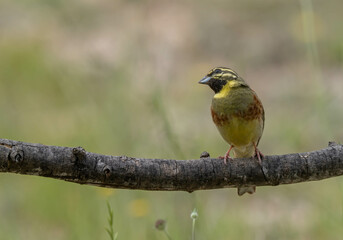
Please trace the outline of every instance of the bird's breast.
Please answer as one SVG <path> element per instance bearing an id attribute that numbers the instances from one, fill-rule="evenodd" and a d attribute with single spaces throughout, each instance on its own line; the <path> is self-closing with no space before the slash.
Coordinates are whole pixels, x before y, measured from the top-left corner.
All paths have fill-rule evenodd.
<path id="1" fill-rule="evenodd" d="M 220 133 L 224 139 L 228 143 L 237 147 L 250 145 L 254 142 L 256 145 L 260 137 L 261 137 L 263 129 L 263 108 L 261 103 L 254 93 L 250 88 L 245 89 L 241 89 L 237 91 L 232 90 L 225 98 L 214 98 L 212 102 L 211 111 L 212 118 Z"/>

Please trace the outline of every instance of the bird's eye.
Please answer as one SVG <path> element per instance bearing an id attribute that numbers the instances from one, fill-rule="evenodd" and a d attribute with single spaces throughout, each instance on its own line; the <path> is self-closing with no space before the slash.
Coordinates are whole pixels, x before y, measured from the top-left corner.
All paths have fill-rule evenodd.
<path id="1" fill-rule="evenodd" d="M 218 74 L 222 72 L 222 70 L 221 69 L 217 69 L 212 73 Z"/>

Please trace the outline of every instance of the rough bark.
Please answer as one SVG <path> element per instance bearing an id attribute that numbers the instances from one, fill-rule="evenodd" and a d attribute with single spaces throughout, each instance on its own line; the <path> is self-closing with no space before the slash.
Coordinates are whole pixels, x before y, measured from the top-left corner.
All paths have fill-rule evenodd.
<path id="1" fill-rule="evenodd" d="M 288 184 L 325 179 L 343 174 L 343 146 L 333 143 L 329 143 L 329 147 L 318 151 L 270 156 L 264 156 L 261 167 L 256 159 L 235 159 L 224 165 L 223 160 L 210 158 L 205 152 L 200 159 L 188 160 L 145 159 L 123 156 L 110 156 L 87 152 L 81 147 L 72 148 L 28 143 L 4 139 L 0 139 L 0 172 L 6 172 L 40 176 L 64 180 L 81 184 L 87 184 L 105 187 L 129 189 L 179 191 L 186 191 L 190 192 L 198 190 L 225 188 L 249 185 L 263 186 L 270 185 Z"/>

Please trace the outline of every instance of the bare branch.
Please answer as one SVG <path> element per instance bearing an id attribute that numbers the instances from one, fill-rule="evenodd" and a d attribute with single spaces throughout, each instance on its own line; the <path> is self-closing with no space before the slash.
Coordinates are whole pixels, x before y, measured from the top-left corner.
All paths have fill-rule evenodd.
<path id="1" fill-rule="evenodd" d="M 7 172 L 31 175 L 35 175 L 64 180 L 81 184 L 85 184 L 115 188 L 150 190 L 185 191 L 191 192 L 197 190 L 213 189 L 235 187 L 247 185 L 254 185 L 259 186 L 287 184 L 318 180 L 343 175 L 343 146 L 333 143 L 329 143 L 329 147 L 318 151 L 270 156 L 264 156 L 261 167 L 255 159 L 235 159 L 226 165 L 219 159 L 212 159 L 203 154 L 201 159 L 191 160 L 146 159 L 121 156 L 110 156 L 87 152 L 81 147 L 74 148 L 42 145 L 15 141 L 0 138 L 0 172 Z"/>

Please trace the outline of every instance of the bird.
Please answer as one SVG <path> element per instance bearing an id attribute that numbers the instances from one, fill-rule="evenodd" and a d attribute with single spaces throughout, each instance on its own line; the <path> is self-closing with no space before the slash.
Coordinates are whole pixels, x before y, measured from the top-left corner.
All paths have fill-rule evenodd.
<path id="1" fill-rule="evenodd" d="M 216 67 L 209 71 L 207 75 L 198 82 L 207 85 L 214 91 L 214 95 L 212 99 L 211 110 L 212 119 L 222 137 L 231 146 L 222 159 L 226 165 L 228 160 L 234 160 L 229 156 L 231 151 L 234 158 L 248 158 L 257 156 L 258 162 L 262 167 L 262 161 L 263 155 L 257 147 L 261 138 L 264 129 L 265 115 L 264 109 L 261 101 L 256 94 L 243 79 L 232 69 L 224 67 Z M 238 186 L 238 195 L 240 196 L 246 193 L 253 194 L 256 190 L 256 186 Z"/>

